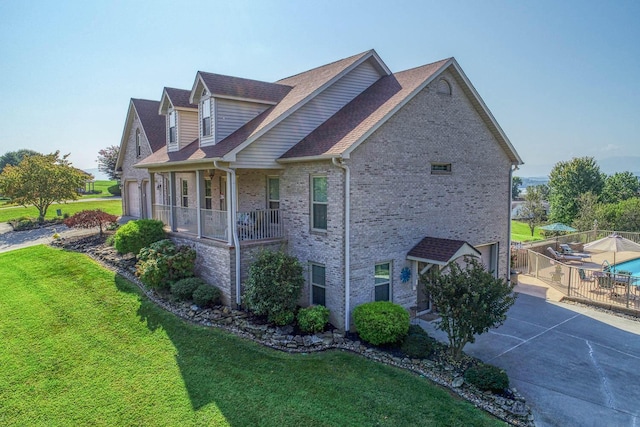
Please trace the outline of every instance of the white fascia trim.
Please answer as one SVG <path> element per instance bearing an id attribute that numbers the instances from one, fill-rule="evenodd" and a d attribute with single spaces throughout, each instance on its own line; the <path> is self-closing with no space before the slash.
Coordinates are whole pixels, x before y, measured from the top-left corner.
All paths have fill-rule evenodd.
<path id="1" fill-rule="evenodd" d="M 501 138 L 510 150 L 513 157 L 517 160 L 518 164 L 523 164 L 523 162 L 519 155 L 489 109 L 488 108 L 473 85 L 454 58 L 452 58 L 451 61 L 454 68 L 466 85 L 492 124 L 496 129 Z"/>
<path id="2" fill-rule="evenodd" d="M 173 107 L 170 99 L 166 91 L 166 89 L 163 89 L 163 92 L 161 97 L 160 102 L 158 113 L 160 115 L 166 115 L 168 110 L 168 109 Z M 169 105 L 165 107 L 165 106 L 168 102 Z"/>
<path id="3" fill-rule="evenodd" d="M 353 144 L 342 153 L 342 157 L 346 159 L 350 159 L 350 153 L 353 151 L 364 141 L 390 118 L 394 115 L 416 95 L 421 91 L 436 78 L 453 62 L 453 58 L 451 58 L 441 66 L 442 67 L 421 84 L 403 100 L 389 112 Z"/>
<path id="4" fill-rule="evenodd" d="M 276 163 L 295 163 L 312 161 L 327 160 L 339 159 L 341 157 L 338 155 L 315 155 L 317 156 L 296 157 L 292 158 L 276 159 Z"/>
<path id="5" fill-rule="evenodd" d="M 217 94 L 214 92 L 215 93 L 211 93 L 211 97 L 217 98 L 220 99 L 224 99 L 254 103 L 268 105 L 275 105 L 279 102 L 268 101 L 257 99 L 242 97 L 238 97 L 234 96 Z"/>
<path id="6" fill-rule="evenodd" d="M 206 92 L 210 92 L 209 88 L 206 85 L 200 74 L 199 70 L 198 72 L 192 88 L 189 100 L 191 102 L 190 103 L 198 105 L 200 101 L 200 96 L 196 90 L 198 88 L 199 84 L 200 83 L 201 83 L 203 87 L 208 91 Z"/>
<path id="7" fill-rule="evenodd" d="M 245 148 L 288 117 L 298 110 L 312 99 L 316 97 L 326 89 L 334 84 L 338 80 L 374 55 L 375 51 L 371 50 L 357 61 L 352 64 L 330 80 L 293 106 L 266 127 L 250 137 L 237 147 L 225 155 L 225 159 L 230 159 L 227 161 L 235 161 L 235 156 Z"/>
<path id="8" fill-rule="evenodd" d="M 217 158 L 206 158 L 204 159 L 192 160 L 178 161 L 162 163 L 156 163 L 140 165 L 138 164 L 132 166 L 135 168 L 142 169 L 161 168 L 165 169 L 169 169 L 173 166 L 186 166 L 191 165 L 196 166 L 207 163 L 211 163 L 215 161 L 219 161 L 223 159 Z"/>
<path id="9" fill-rule="evenodd" d="M 129 134 L 131 130 L 131 126 L 134 121 L 132 113 L 133 112 L 140 118 L 140 116 L 135 108 L 135 105 L 131 99 L 130 101 L 130 105 L 125 126 L 122 137 L 117 161 L 115 166 L 116 170 L 122 165 L 124 154 L 126 151 L 125 137 Z M 146 142 L 147 147 L 151 153 L 153 153 L 143 124 L 141 120 L 140 121 L 140 126 Z M 122 149 L 124 143 L 125 145 L 124 150 Z"/>

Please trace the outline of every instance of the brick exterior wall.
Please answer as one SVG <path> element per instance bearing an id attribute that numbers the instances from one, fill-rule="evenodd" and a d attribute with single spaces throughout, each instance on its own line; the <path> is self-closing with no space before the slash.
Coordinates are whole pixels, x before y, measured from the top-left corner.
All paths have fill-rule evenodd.
<path id="1" fill-rule="evenodd" d="M 406 307 L 416 304 L 416 293 L 410 281 L 402 284 L 399 271 L 411 265 L 406 259 L 407 252 L 425 236 L 465 240 L 474 246 L 499 241 L 499 276 L 506 277 L 509 210 L 509 176 L 510 162 L 453 77 L 445 72 L 444 77 L 452 87 L 452 95 L 437 93 L 435 81 L 414 98 L 356 149 L 347 163 L 351 169 L 351 307 L 373 300 L 374 265 L 379 262 L 391 262 L 392 300 Z M 431 162 L 452 163 L 452 174 L 431 175 Z"/>
<path id="2" fill-rule="evenodd" d="M 344 288 L 344 172 L 327 161 L 295 164 L 290 164 L 282 173 L 280 181 L 280 206 L 288 243 L 289 254 L 296 256 L 305 268 L 306 284 L 299 304 L 306 306 L 310 304 L 309 263 L 325 265 L 326 281 L 326 305 L 330 311 L 330 322 L 338 328 L 344 328 L 345 293 Z M 310 218 L 310 187 L 311 177 L 317 175 L 327 177 L 327 232 L 311 231 Z"/>

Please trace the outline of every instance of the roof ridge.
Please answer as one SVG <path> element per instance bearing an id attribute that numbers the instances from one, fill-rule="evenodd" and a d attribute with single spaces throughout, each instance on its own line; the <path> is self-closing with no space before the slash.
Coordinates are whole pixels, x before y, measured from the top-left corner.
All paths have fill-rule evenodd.
<path id="1" fill-rule="evenodd" d="M 282 84 L 278 82 L 299 76 L 313 71 L 321 68 L 330 66 L 342 61 L 352 60 L 357 57 L 361 57 L 369 53 L 374 51 L 374 49 L 369 49 L 369 50 L 347 57 L 343 58 L 306 70 L 283 78 L 276 81 L 275 83 Z"/>
<path id="2" fill-rule="evenodd" d="M 417 70 L 421 68 L 432 66 L 441 63 L 445 63 L 453 59 L 455 59 L 454 57 L 451 57 L 447 58 L 436 61 L 430 63 L 417 66 L 403 70 L 396 72 L 393 73 L 393 75 L 412 71 Z"/>
<path id="3" fill-rule="evenodd" d="M 211 72 L 209 72 L 200 70 L 195 74 L 204 74 L 208 75 L 224 77 L 229 78 L 249 81 L 262 83 L 267 84 L 275 84 L 283 86 L 290 86 L 275 82 L 272 82 L 250 78 L 236 76 Z"/>

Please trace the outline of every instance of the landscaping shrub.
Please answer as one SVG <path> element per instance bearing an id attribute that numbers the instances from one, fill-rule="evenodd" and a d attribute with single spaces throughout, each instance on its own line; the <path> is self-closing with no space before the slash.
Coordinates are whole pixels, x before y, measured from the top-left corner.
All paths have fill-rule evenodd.
<path id="1" fill-rule="evenodd" d="M 141 219 L 139 220 L 130 221 L 119 228 L 116 233 L 114 239 L 114 245 L 117 251 L 122 254 L 131 253 L 137 256 L 142 248 L 147 247 L 153 243 L 165 238 L 164 225 L 160 220 Z"/>
<path id="2" fill-rule="evenodd" d="M 325 326 L 328 322 L 330 313 L 329 309 L 322 305 L 316 305 L 300 309 L 297 315 L 297 321 L 298 325 L 303 332 L 314 333 L 323 331 Z"/>
<path id="3" fill-rule="evenodd" d="M 180 300 L 187 300 L 191 299 L 194 292 L 200 285 L 206 284 L 202 279 L 195 277 L 191 277 L 185 278 L 172 283 L 170 286 L 171 292 L 174 296 Z"/>
<path id="4" fill-rule="evenodd" d="M 289 256 L 282 252 L 263 251 L 258 254 L 257 260 L 249 267 L 249 276 L 245 284 L 244 302 L 251 311 L 259 315 L 266 315 L 269 321 L 280 324 L 286 324 L 292 322 L 294 317 L 294 310 L 304 284 L 303 268 L 295 257 Z"/>
<path id="5" fill-rule="evenodd" d="M 151 288 L 158 289 L 167 289 L 172 282 L 185 278 L 194 276 L 194 263 L 196 256 L 196 251 L 187 246 L 183 246 L 177 247 L 169 238 L 152 243 L 149 247 L 142 248 L 139 255 L 139 260 L 136 266 L 136 274 L 144 284 Z"/>
<path id="6" fill-rule="evenodd" d="M 414 334 L 409 333 L 404 339 L 401 347 L 401 351 L 411 358 L 427 358 L 435 351 L 435 340 L 427 335 L 425 334 L 414 333 Z"/>
<path id="7" fill-rule="evenodd" d="M 107 237 L 105 240 L 105 244 L 108 246 L 114 246 L 114 237 L 116 237 L 112 234 L 108 236 Z"/>
<path id="8" fill-rule="evenodd" d="M 200 285 L 193 293 L 192 298 L 194 303 L 200 307 L 206 307 L 220 304 L 221 291 L 216 287 L 209 285 L 205 283 Z"/>
<path id="9" fill-rule="evenodd" d="M 107 188 L 107 191 L 114 196 L 121 196 L 121 189 L 119 184 L 115 184 Z"/>
<path id="10" fill-rule="evenodd" d="M 464 378 L 466 382 L 473 385 L 483 391 L 490 391 L 496 393 L 500 393 L 509 387 L 509 378 L 505 371 L 495 366 L 481 363 L 466 370 L 464 374 Z"/>
<path id="11" fill-rule="evenodd" d="M 394 343 L 398 342 L 404 338 L 408 333 L 410 320 L 408 311 L 401 306 L 388 301 L 380 301 L 361 304 L 354 309 L 354 322 L 361 339 L 375 345 Z"/>

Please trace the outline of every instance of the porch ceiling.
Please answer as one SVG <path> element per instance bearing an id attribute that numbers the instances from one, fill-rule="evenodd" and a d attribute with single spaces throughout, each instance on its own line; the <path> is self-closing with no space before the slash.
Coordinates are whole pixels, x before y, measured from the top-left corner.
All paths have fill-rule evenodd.
<path id="1" fill-rule="evenodd" d="M 481 256 L 480 252 L 470 244 L 464 241 L 431 237 L 425 237 L 407 253 L 407 259 L 444 266 L 454 260 L 466 255 L 477 257 Z"/>

